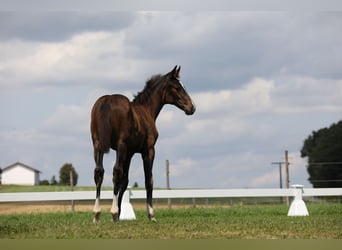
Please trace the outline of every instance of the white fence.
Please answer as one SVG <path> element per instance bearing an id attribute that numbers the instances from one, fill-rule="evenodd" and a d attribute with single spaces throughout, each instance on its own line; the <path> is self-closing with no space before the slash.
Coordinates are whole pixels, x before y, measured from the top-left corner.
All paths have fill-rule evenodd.
<path id="1" fill-rule="evenodd" d="M 214 189 L 186 189 L 164 190 L 153 190 L 153 198 L 157 199 L 166 198 L 219 198 L 242 197 L 295 197 L 296 193 L 296 187 L 289 189 Z M 95 200 L 95 190 L 93 191 L 78 191 L 70 192 L 72 191 L 60 192 L 32 192 L 10 193 L 0 193 L 0 202 L 23 202 L 46 201 L 84 200 Z M 302 196 L 305 197 L 332 196 L 342 196 L 342 188 L 307 188 L 309 189 L 302 188 Z M 145 190 L 127 190 L 130 199 L 142 199 L 146 198 L 146 194 Z M 101 199 L 104 200 L 113 198 L 113 191 L 101 191 Z"/>
<path id="2" fill-rule="evenodd" d="M 302 201 L 302 197 L 335 196 L 342 196 L 342 188 L 311 188 L 305 189 L 300 185 L 293 185 L 293 188 L 289 189 L 187 189 L 165 190 L 153 190 L 153 199 L 170 198 L 219 198 L 242 197 L 294 197 L 294 201 Z M 47 201 L 57 201 L 80 200 L 95 200 L 95 191 L 76 191 L 70 192 L 33 192 L 11 193 L 0 193 L 0 202 L 24 202 Z M 142 199 L 146 198 L 146 194 L 145 190 L 127 190 L 123 199 L 129 203 L 129 199 Z M 104 200 L 113 198 L 113 191 L 101 191 L 101 199 Z M 306 210 L 304 202 L 302 202 L 298 209 L 298 214 L 297 214 L 296 210 L 294 215 L 309 215 L 302 211 L 303 203 Z M 291 207 L 297 209 L 295 202 L 292 202 Z"/>

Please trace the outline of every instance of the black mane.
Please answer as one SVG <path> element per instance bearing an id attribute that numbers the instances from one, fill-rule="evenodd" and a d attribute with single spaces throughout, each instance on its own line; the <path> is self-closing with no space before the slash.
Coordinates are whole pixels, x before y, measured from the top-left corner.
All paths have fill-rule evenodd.
<path id="1" fill-rule="evenodd" d="M 147 79 L 146 84 L 143 90 L 137 93 L 137 95 L 134 95 L 133 103 L 136 103 L 141 104 L 145 103 L 149 100 L 151 95 L 159 85 L 160 82 L 162 78 L 162 75 L 160 74 L 152 76 L 148 81 Z"/>

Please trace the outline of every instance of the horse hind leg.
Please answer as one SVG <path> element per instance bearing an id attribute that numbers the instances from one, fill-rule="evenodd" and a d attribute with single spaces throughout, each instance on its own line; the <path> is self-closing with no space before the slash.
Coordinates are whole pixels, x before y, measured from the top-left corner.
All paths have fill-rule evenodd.
<path id="1" fill-rule="evenodd" d="M 104 173 L 103 162 L 103 153 L 99 151 L 97 151 L 94 153 L 95 163 L 96 161 L 96 166 L 94 170 L 94 179 L 96 186 L 96 198 L 94 206 L 93 211 L 94 216 L 93 221 L 95 223 L 99 222 L 100 218 L 101 211 L 100 202 L 101 185 L 102 185 Z"/>
<path id="2" fill-rule="evenodd" d="M 118 222 L 120 218 L 121 210 L 121 206 L 123 195 L 127 188 L 129 180 L 128 179 L 129 166 L 131 161 L 132 156 L 131 154 L 125 155 L 127 154 L 122 154 L 120 155 L 124 157 L 118 157 L 113 169 L 113 174 L 114 194 L 113 201 L 111 210 L 112 218 L 113 222 Z"/>

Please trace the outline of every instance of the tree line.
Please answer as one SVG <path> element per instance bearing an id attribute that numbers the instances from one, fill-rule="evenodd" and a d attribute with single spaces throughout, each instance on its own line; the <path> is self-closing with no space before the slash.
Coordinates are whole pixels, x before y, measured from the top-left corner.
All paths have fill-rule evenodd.
<path id="1" fill-rule="evenodd" d="M 55 176 L 52 176 L 51 180 L 42 180 L 40 181 L 40 185 L 56 185 L 71 186 L 71 180 L 72 182 L 74 187 L 75 186 L 77 185 L 78 178 L 78 174 L 75 169 L 71 163 L 66 163 L 60 168 L 59 173 L 59 181 L 57 181 Z"/>
<path id="2" fill-rule="evenodd" d="M 312 184 L 314 188 L 342 187 L 342 120 L 338 122 L 331 125 L 331 126 L 314 131 L 305 139 L 301 151 L 301 157 L 307 157 L 308 161 L 307 169 L 309 176 L 309 180 Z"/>

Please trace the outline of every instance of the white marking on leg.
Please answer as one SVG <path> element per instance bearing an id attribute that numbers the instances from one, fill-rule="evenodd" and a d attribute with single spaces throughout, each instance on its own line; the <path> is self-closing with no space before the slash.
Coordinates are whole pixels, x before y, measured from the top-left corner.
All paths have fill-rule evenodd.
<path id="1" fill-rule="evenodd" d="M 93 210 L 94 215 L 93 222 L 94 224 L 95 222 L 95 224 L 99 222 L 100 218 L 101 209 L 100 206 L 100 198 L 96 198 L 95 203 Z"/>
<path id="2" fill-rule="evenodd" d="M 93 210 L 94 213 L 96 214 L 101 212 L 100 201 L 100 199 L 98 198 L 96 198 L 95 203 Z"/>
<path id="3" fill-rule="evenodd" d="M 151 216 L 151 218 L 154 217 L 154 210 L 148 203 L 147 206 L 147 212 L 150 218 Z"/>
<path id="4" fill-rule="evenodd" d="M 113 214 L 117 214 L 118 212 L 118 199 L 117 195 L 114 195 L 113 198 L 112 206 L 110 212 Z"/>

